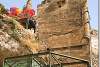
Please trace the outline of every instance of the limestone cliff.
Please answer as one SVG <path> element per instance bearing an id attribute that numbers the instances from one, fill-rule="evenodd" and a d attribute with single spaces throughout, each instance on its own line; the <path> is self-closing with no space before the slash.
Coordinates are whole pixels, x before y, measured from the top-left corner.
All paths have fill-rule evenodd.
<path id="1" fill-rule="evenodd" d="M 89 36 L 90 31 L 89 30 L 89 21 L 88 14 L 87 1 L 85 0 L 45 0 L 41 3 L 43 4 L 38 5 L 38 15 L 37 13 L 38 20 L 37 18 L 38 24 L 38 32 L 40 43 L 40 45 L 43 45 L 49 48 L 54 49 L 55 52 L 60 53 L 67 55 L 69 55 L 84 59 L 89 59 L 89 37 L 86 36 Z"/>
<path id="2" fill-rule="evenodd" d="M 3 62 L 4 58 L 10 57 L 17 56 L 25 55 L 35 53 L 38 51 L 38 42 L 35 38 L 34 30 L 30 29 L 32 30 L 26 29 L 17 21 L 13 18 L 6 15 L 0 15 L 0 67 L 2 67 Z"/>
<path id="3" fill-rule="evenodd" d="M 92 30 L 91 33 L 91 66 L 96 67 L 100 66 L 99 65 L 98 62 L 99 64 L 99 59 L 98 48 L 99 44 L 98 46 L 98 31 L 96 30 Z"/>

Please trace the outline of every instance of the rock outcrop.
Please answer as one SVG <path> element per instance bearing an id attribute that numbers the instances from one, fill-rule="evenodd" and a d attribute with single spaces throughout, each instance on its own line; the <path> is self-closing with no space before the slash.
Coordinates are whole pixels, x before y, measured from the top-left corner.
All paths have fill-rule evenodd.
<path id="1" fill-rule="evenodd" d="M 54 52 L 56 52 L 60 54 L 68 55 L 83 59 L 90 60 L 90 56 L 89 58 L 90 52 L 90 39 L 89 22 L 88 13 L 87 4 L 87 0 L 45 0 L 41 3 L 43 4 L 38 5 L 37 16 L 37 20 L 36 20 L 38 23 L 37 32 L 38 40 L 36 40 L 35 36 L 37 35 L 33 33 L 32 34 L 33 30 L 28 30 L 23 27 L 19 22 L 10 17 L 6 16 L 0 16 L 4 18 L 0 18 L 0 63 L 3 62 L 4 58 L 8 57 L 15 56 L 23 55 L 38 52 L 38 51 L 40 52 L 43 50 L 47 50 L 45 49 L 49 48 Z M 0 67 L 2 67 L 1 65 Z"/>
<path id="2" fill-rule="evenodd" d="M 49 48 L 54 49 L 54 52 L 60 53 L 62 54 L 69 55 L 80 58 L 84 59 L 88 59 L 89 61 L 89 37 L 88 37 L 90 33 L 89 29 L 89 25 L 88 21 L 89 22 L 87 5 L 86 6 L 87 1 L 85 0 L 45 0 L 41 3 L 43 4 L 38 5 L 38 11 L 37 15 L 38 19 L 37 22 L 38 20 L 38 32 L 40 43 L 40 45 L 46 46 L 46 48 Z"/>
<path id="3" fill-rule="evenodd" d="M 26 29 L 17 21 L 13 18 L 10 17 L 6 15 L 0 15 L 0 67 L 2 67 L 4 59 L 5 58 L 9 57 L 18 56 L 30 54 L 35 53 L 38 51 L 38 42 L 35 38 L 34 30 L 30 29 L 32 30 Z"/>
<path id="4" fill-rule="evenodd" d="M 99 47 L 98 42 L 98 31 L 96 30 L 92 30 L 91 33 L 91 45 L 90 43 L 91 47 L 91 66 L 96 67 L 100 66 L 99 65 L 99 58 L 98 45 Z"/>

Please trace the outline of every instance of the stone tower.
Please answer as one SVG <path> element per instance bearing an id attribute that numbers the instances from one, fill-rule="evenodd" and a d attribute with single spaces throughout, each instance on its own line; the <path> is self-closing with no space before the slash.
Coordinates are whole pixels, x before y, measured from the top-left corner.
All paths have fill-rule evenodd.
<path id="1" fill-rule="evenodd" d="M 89 60 L 90 50 L 89 46 L 90 42 L 89 43 L 90 39 L 90 33 L 89 18 L 88 11 L 87 0 L 49 0 L 51 1 L 47 0 L 44 0 L 43 3 L 38 6 L 38 20 L 37 20 L 39 24 L 38 25 L 38 29 L 39 35 L 40 45 L 47 46 L 46 48 L 50 48 L 55 52 L 66 55 L 68 55 L 83 59 Z"/>

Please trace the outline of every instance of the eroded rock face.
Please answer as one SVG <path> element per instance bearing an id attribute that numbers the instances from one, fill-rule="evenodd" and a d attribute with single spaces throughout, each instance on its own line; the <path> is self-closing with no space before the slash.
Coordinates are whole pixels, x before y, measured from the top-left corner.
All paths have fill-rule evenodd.
<path id="1" fill-rule="evenodd" d="M 0 30 L 0 67 L 2 67 L 2 65 L 4 58 L 15 56 L 25 55 L 33 53 L 27 48 L 29 47 L 26 46 L 21 44 L 16 40 L 5 32 L 4 32 Z"/>
<path id="2" fill-rule="evenodd" d="M 89 55 L 89 38 L 85 37 L 84 24 L 83 22 L 85 22 L 84 19 L 85 18 L 84 15 L 81 14 L 84 13 L 85 10 L 81 10 L 85 8 L 84 3 L 86 3 L 86 0 L 50 0 L 48 3 L 48 0 L 45 0 L 44 3 L 38 6 L 38 28 L 40 44 L 43 45 L 47 45 L 47 47 L 52 48 L 58 48 L 59 50 L 55 50 L 55 52 L 61 53 L 77 57 L 79 58 L 88 59 Z M 65 49 L 60 50 L 61 48 L 65 47 L 67 48 Z"/>
<path id="3" fill-rule="evenodd" d="M 99 46 L 98 43 L 98 31 L 96 30 L 92 30 L 91 35 L 91 45 L 90 43 L 91 47 L 91 65 L 94 67 L 98 67 L 99 65 L 98 66 L 99 60 L 98 47 Z"/>
<path id="4" fill-rule="evenodd" d="M 4 59 L 4 58 L 18 56 L 30 54 L 35 53 L 38 51 L 38 44 L 35 38 L 34 30 L 32 28 L 31 30 L 29 29 L 22 28 L 24 27 L 20 25 L 21 24 L 12 18 L 7 16 L 1 19 L 0 17 L 0 28 L 1 26 L 0 31 L 0 67 L 2 67 Z"/>

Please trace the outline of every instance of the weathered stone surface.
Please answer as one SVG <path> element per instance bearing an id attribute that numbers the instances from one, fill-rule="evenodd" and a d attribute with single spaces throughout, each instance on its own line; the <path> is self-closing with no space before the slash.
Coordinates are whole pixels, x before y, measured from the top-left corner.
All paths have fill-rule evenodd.
<path id="1" fill-rule="evenodd" d="M 38 51 L 38 43 L 36 39 L 35 38 L 34 30 L 30 29 L 32 30 L 28 29 L 26 29 L 21 25 L 19 25 L 21 24 L 12 18 L 7 16 L 6 16 L 1 19 L 0 17 L 0 67 L 2 67 L 4 59 L 4 58 L 18 56 L 30 54 L 34 53 Z"/>
<path id="2" fill-rule="evenodd" d="M 82 21 L 85 19 L 84 15 L 81 14 L 84 13 L 84 10 L 81 10 L 86 6 L 84 6 L 86 2 L 86 0 L 71 0 L 73 1 L 69 0 L 52 0 L 49 2 L 46 1 L 48 0 L 45 0 L 45 3 L 40 5 L 38 8 L 38 20 L 37 20 L 39 25 L 38 26 L 39 38 L 41 46 L 42 45 L 46 45 L 50 48 L 57 48 L 68 47 L 68 49 L 63 49 L 63 51 L 61 50 L 55 51 L 55 52 L 67 54 L 69 55 L 69 53 L 71 54 L 70 55 L 81 58 L 87 59 L 89 56 L 89 39 L 85 37 L 85 33 L 86 33 L 84 30 L 84 25 L 83 25 L 85 21 Z M 72 49 L 72 47 L 73 47 L 78 50 L 76 50 Z M 80 46 L 81 46 L 81 48 L 77 48 Z M 69 52 L 67 52 L 68 50 Z"/>
<path id="3" fill-rule="evenodd" d="M 91 66 L 96 67 L 100 66 L 99 65 L 98 62 L 99 64 L 99 53 L 98 50 L 99 52 L 98 48 L 99 44 L 98 43 L 98 31 L 96 30 L 92 30 L 91 33 Z"/>
<path id="4" fill-rule="evenodd" d="M 4 58 L 16 56 L 24 55 L 31 54 L 32 53 L 28 47 L 19 43 L 18 41 L 8 34 L 6 32 L 2 31 L 1 30 L 0 28 L 0 67 L 2 67 L 4 59 Z"/>

